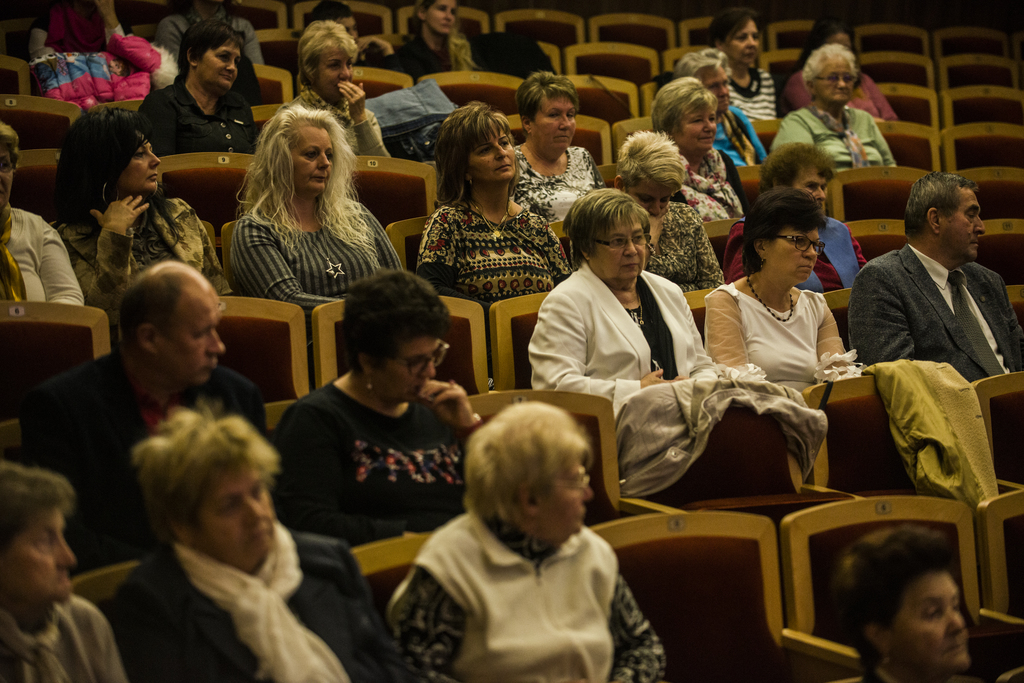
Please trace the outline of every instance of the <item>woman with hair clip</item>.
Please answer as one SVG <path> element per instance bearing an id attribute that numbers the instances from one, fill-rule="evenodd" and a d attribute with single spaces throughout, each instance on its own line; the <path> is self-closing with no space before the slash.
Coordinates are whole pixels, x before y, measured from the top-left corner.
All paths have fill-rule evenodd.
<path id="1" fill-rule="evenodd" d="M 410 22 L 410 28 L 414 36 L 412 40 L 401 47 L 398 52 L 402 67 L 415 80 L 426 74 L 449 71 L 483 70 L 480 60 L 472 54 L 471 46 L 465 36 L 458 30 L 457 0 L 417 0 L 415 7 L 415 13 Z"/>
<path id="2" fill-rule="evenodd" d="M 429 281 L 441 295 L 472 299 L 484 305 L 503 299 L 550 290 L 571 272 L 560 243 L 543 218 L 523 208 L 511 198 L 519 175 L 510 128 L 504 115 L 481 102 L 471 102 L 449 115 L 440 128 L 436 148 L 439 208 L 428 219 L 420 249 L 417 274 Z"/>
<path id="3" fill-rule="evenodd" d="M 174 258 L 190 265 L 207 277 L 219 294 L 229 294 L 230 290 L 207 232 L 193 209 L 185 201 L 165 197 L 158 183 L 157 168 L 160 162 L 149 142 L 151 127 L 149 120 L 141 113 L 115 108 L 94 110 L 82 115 L 68 130 L 57 167 L 55 204 L 57 211 L 56 227 L 66 245 L 71 263 L 82 289 L 85 304 L 105 310 L 113 329 L 118 325 L 121 298 L 137 274 L 150 264 Z"/>
<path id="4" fill-rule="evenodd" d="M 244 197 L 232 239 L 232 260 L 237 283 L 243 295 L 284 301 L 301 305 L 309 318 L 314 307 L 343 298 L 353 282 L 382 268 L 398 269 L 402 266 L 380 223 L 359 203 L 351 180 L 356 160 L 335 117 L 330 112 L 297 106 L 280 110 L 265 126 L 243 186 Z"/>

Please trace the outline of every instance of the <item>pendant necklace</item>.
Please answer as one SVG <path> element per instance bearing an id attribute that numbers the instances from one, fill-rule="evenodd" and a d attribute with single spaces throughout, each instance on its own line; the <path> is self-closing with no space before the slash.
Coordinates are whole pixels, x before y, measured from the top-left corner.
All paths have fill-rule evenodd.
<path id="1" fill-rule="evenodd" d="M 762 301 L 757 293 L 752 281 L 752 279 L 748 278 L 748 283 L 754 296 L 775 319 L 781 322 L 788 322 L 792 317 L 795 310 L 791 291 L 788 293 L 790 306 L 788 315 L 784 318 L 775 313 L 775 311 Z"/>
<path id="2" fill-rule="evenodd" d="M 328 266 L 326 270 L 326 274 L 336 279 L 344 276 L 345 274 L 340 261 L 337 264 L 333 263 L 331 258 L 319 247 L 317 235 L 323 232 L 322 229 L 313 235 L 313 244 L 314 248 L 327 262 Z"/>
<path id="3" fill-rule="evenodd" d="M 471 206 L 475 206 L 477 213 L 481 216 L 492 231 L 492 238 L 500 238 L 503 234 L 501 228 L 509 216 L 509 202 L 506 202 L 505 209 L 503 217 L 497 225 L 489 220 L 479 204 L 471 203 Z"/>

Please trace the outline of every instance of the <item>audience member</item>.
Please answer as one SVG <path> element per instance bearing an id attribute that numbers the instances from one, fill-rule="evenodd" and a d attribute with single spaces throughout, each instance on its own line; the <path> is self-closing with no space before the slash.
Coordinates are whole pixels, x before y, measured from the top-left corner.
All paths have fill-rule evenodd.
<path id="1" fill-rule="evenodd" d="M 139 557 L 152 548 L 155 540 L 145 520 L 141 493 L 128 455 L 134 445 L 152 433 L 172 408 L 181 405 L 190 406 L 201 400 L 219 401 L 227 411 L 243 415 L 261 431 L 265 429 L 264 403 L 256 386 L 230 369 L 217 367 L 218 356 L 225 351 L 216 330 L 221 315 L 217 293 L 195 269 L 177 262 L 166 262 L 148 268 L 127 291 L 121 303 L 122 344 L 111 353 L 48 380 L 28 393 L 22 404 L 20 415 L 24 459 L 65 474 L 76 490 L 80 509 L 68 522 L 68 542 L 79 559 L 79 569 L 86 570 Z"/>
<path id="2" fill-rule="evenodd" d="M 113 612 L 114 628 L 131 679 L 157 683 L 244 681 L 327 681 L 377 683 L 413 681 L 375 609 L 368 587 L 346 545 L 336 540 L 291 532 L 277 521 L 269 492 L 278 469 L 278 455 L 254 427 L 237 416 L 215 418 L 206 411 L 178 410 L 157 434 L 135 447 L 131 463 L 137 468 L 146 509 L 160 547 L 133 572 L 119 590 Z"/>
<path id="3" fill-rule="evenodd" d="M 131 35 L 131 28 L 117 17 L 114 0 L 53 0 L 45 14 L 35 20 L 30 26 L 28 50 L 31 59 L 39 58 L 51 52 L 100 52 L 105 50 L 110 37 L 116 33 L 122 36 Z"/>
<path id="4" fill-rule="evenodd" d="M 228 24 L 216 19 L 205 19 L 189 27 L 182 38 L 178 58 L 179 74 L 172 85 L 149 94 L 138 110 L 150 119 L 153 125 L 153 150 L 159 156 L 197 152 L 252 153 L 257 133 L 250 105 L 243 96 L 231 90 L 238 74 L 238 65 L 243 44 L 241 36 Z"/>
<path id="5" fill-rule="evenodd" d="M 378 220 L 358 202 L 352 181 L 355 159 L 336 118 L 330 112 L 297 106 L 281 110 L 266 124 L 243 187 L 244 197 L 240 210 L 244 213 L 237 222 L 232 240 L 232 264 L 238 285 L 243 295 L 284 301 L 301 305 L 309 318 L 314 307 L 344 298 L 352 283 L 383 268 L 401 268 L 400 261 Z"/>
<path id="6" fill-rule="evenodd" d="M 683 378 L 714 378 L 719 375 L 705 351 L 688 306 L 677 284 L 644 270 L 649 252 L 650 237 L 648 212 L 624 193 L 611 189 L 597 190 L 578 200 L 567 214 L 564 225 L 571 242 L 573 265 L 578 269 L 543 301 L 529 348 L 533 388 L 596 394 L 612 399 L 616 413 L 626 399 L 647 386 Z"/>
<path id="7" fill-rule="evenodd" d="M 530 75 L 516 90 L 516 101 L 526 141 L 515 148 L 519 178 L 515 188 L 515 202 L 550 222 L 562 220 L 573 202 L 591 190 L 606 187 L 595 160 L 585 148 L 571 146 L 576 127 L 576 117 L 580 102 L 575 87 L 569 78 L 548 72 L 538 71 Z"/>
<path id="8" fill-rule="evenodd" d="M 865 111 L 849 107 L 859 70 L 852 52 L 840 44 L 827 44 L 812 53 L 803 69 L 803 79 L 812 96 L 812 101 L 808 106 L 786 115 L 772 144 L 772 150 L 792 142 L 802 142 L 816 145 L 830 154 L 839 170 L 877 165 L 894 166 L 896 162 L 885 139 L 871 115 Z"/>
<path id="9" fill-rule="evenodd" d="M 298 44 L 300 94 L 289 106 L 300 105 L 329 112 L 336 117 L 343 128 L 346 140 L 356 155 L 371 156 L 391 156 L 384 145 L 380 126 L 373 112 L 365 108 L 366 95 L 361 86 L 352 82 L 352 66 L 357 50 L 355 42 L 341 24 L 329 20 L 310 23 L 303 32 Z"/>
<path id="10" fill-rule="evenodd" d="M 674 72 L 674 78 L 693 77 L 701 81 L 705 88 L 717 97 L 718 103 L 716 111 L 717 129 L 714 145 L 715 149 L 728 155 L 737 166 L 761 164 L 766 156 L 765 150 L 748 117 L 737 107 L 730 105 L 729 76 L 728 59 L 724 53 L 714 48 L 709 48 L 700 51 L 687 53 L 677 61 Z"/>
<path id="11" fill-rule="evenodd" d="M 65 139 L 57 167 L 55 204 L 57 211 L 57 229 L 64 242 L 87 305 L 104 309 L 115 334 L 120 304 L 125 291 L 141 270 L 156 262 L 174 260 L 186 263 L 208 278 L 218 294 L 228 294 L 230 290 L 207 232 L 192 208 L 182 200 L 166 198 L 158 183 L 156 170 L 160 162 L 150 145 L 152 126 L 145 115 L 123 109 L 102 109 L 83 114 L 71 127 Z"/>
<path id="12" fill-rule="evenodd" d="M 84 303 L 82 292 L 70 262 L 67 250 L 58 234 L 41 216 L 12 207 L 10 202 L 13 179 L 20 156 L 18 135 L 12 127 L 0 121 L 0 300 L 28 301 L 45 301 L 80 305 Z"/>
<path id="13" fill-rule="evenodd" d="M 646 269 L 678 284 L 684 292 L 714 288 L 723 283 L 722 272 L 699 215 L 691 206 L 680 202 L 671 202 L 670 198 L 682 184 L 686 172 L 677 148 L 666 134 L 643 130 L 630 136 L 619 150 L 615 188 L 626 192 L 648 212 L 651 240 Z"/>
<path id="14" fill-rule="evenodd" d="M 448 71 L 478 70 L 482 68 L 479 57 L 473 54 L 468 39 L 458 30 L 457 0 L 416 0 L 414 16 L 409 20 L 413 39 L 398 50 L 398 56 L 404 71 L 416 81 L 423 75 Z"/>
<path id="15" fill-rule="evenodd" d="M 764 192 L 774 187 L 783 186 L 806 190 L 817 200 L 821 211 L 825 209 L 827 185 L 834 175 L 834 160 L 823 150 L 808 143 L 790 143 L 774 150 L 760 167 L 760 191 Z M 825 245 L 814 264 L 814 270 L 806 280 L 797 284 L 796 288 L 818 292 L 825 292 L 852 287 L 855 276 L 866 262 L 859 244 L 845 224 L 826 216 L 824 227 L 819 230 L 819 238 Z M 745 276 L 742 261 L 744 221 L 740 220 L 731 227 L 724 254 L 724 275 L 727 284 Z"/>
<path id="16" fill-rule="evenodd" d="M 816 383 L 817 364 L 824 354 L 843 356 L 845 352 L 835 320 L 822 294 L 795 288 L 812 273 L 817 255 L 825 245 L 818 239 L 826 221 L 818 202 L 806 191 L 785 186 L 762 191 L 747 216 L 743 236 L 743 265 L 746 276 L 713 292 L 706 297 L 705 335 L 708 353 L 716 363 L 743 370 L 750 363 L 764 371 L 766 379 L 800 391 Z"/>
<path id="17" fill-rule="evenodd" d="M 984 233 L 975 181 L 950 173 L 930 173 L 913 184 L 904 217 L 908 245 L 870 261 L 855 279 L 848 310 L 851 345 L 857 349 L 865 365 L 904 358 L 949 363 L 969 382 L 992 375 L 1021 371 L 1024 336 L 1006 292 L 1005 284 L 998 274 L 974 263 L 978 253 L 978 237 Z"/>
<path id="18" fill-rule="evenodd" d="M 776 88 L 771 73 L 757 69 L 761 36 L 758 26 L 760 15 L 751 8 L 735 7 L 720 11 L 709 26 L 709 38 L 711 45 L 727 55 L 730 74 L 729 85 L 731 103 L 745 113 L 750 120 L 760 120 L 777 118 Z"/>
<path id="19" fill-rule="evenodd" d="M 653 103 L 652 124 L 655 131 L 667 134 L 676 144 L 686 171 L 681 192 L 673 197 L 673 201 L 683 201 L 696 209 L 704 221 L 741 217 L 747 210 L 747 199 L 734 164 L 729 156 L 715 149 L 717 98 L 695 78 L 686 77 L 674 80 L 660 89 Z"/>
<path id="20" fill-rule="evenodd" d="M 825 44 L 838 44 L 853 52 L 853 32 L 845 21 L 832 17 L 823 17 L 816 21 L 808 35 L 793 73 L 788 79 L 780 100 L 780 114 L 784 115 L 811 104 L 812 98 L 803 76 L 803 69 L 810 55 Z M 876 84 L 868 74 L 861 72 L 854 86 L 853 94 L 847 106 L 869 112 L 875 119 L 898 120 L 897 116 Z"/>
<path id="21" fill-rule="evenodd" d="M 406 660 L 422 680 L 494 680 L 631 681 L 651 683 L 660 680 L 665 668 L 664 649 L 621 575 L 613 549 L 583 524 L 586 502 L 593 497 L 587 472 L 593 457 L 585 432 L 565 410 L 538 402 L 529 402 L 506 408 L 469 439 L 466 466 L 466 513 L 435 532 L 420 550 L 408 579 L 398 588 L 389 611 L 389 620 Z"/>
<path id="22" fill-rule="evenodd" d="M 463 389 L 454 383 L 435 381 L 435 369 L 444 359 L 449 345 L 443 341 L 449 326 L 449 311 L 425 281 L 403 270 L 382 272 L 355 283 L 345 305 L 344 337 L 348 371 L 333 382 L 309 394 L 288 409 L 274 433 L 274 441 L 282 456 L 283 471 L 277 496 L 284 520 L 293 528 L 342 538 L 354 545 L 411 531 L 430 531 L 462 512 L 463 479 L 461 454 L 455 431 L 473 426 L 476 419 Z"/>
<path id="23" fill-rule="evenodd" d="M 96 681 L 106 683 L 128 683 L 110 625 L 100 611 L 91 602 L 72 594 L 70 572 L 77 560 L 63 537 L 66 516 L 74 509 L 75 493 L 68 481 L 59 474 L 0 460 L 0 680 L 14 682 Z"/>
<path id="24" fill-rule="evenodd" d="M 400 72 L 403 72 L 400 61 L 389 41 L 377 35 L 360 36 L 356 18 L 347 4 L 333 0 L 321 0 L 311 11 L 307 24 L 318 21 L 333 21 L 342 25 L 357 44 L 357 54 L 352 55 L 355 66 L 366 66 L 379 67 Z"/>
<path id="25" fill-rule="evenodd" d="M 846 550 L 838 562 L 832 578 L 832 591 L 841 623 L 859 653 L 864 673 L 861 683 L 881 683 L 885 681 L 926 681 L 938 683 L 980 680 L 957 677 L 971 664 L 965 619 L 961 611 L 959 587 L 953 575 L 953 556 L 946 538 L 939 532 L 926 527 L 907 524 L 893 529 L 884 529 L 863 537 Z"/>
<path id="26" fill-rule="evenodd" d="M 518 172 L 509 124 L 504 115 L 481 102 L 472 102 L 451 113 L 441 126 L 436 147 L 439 207 L 428 219 L 420 249 L 417 273 L 433 285 L 439 294 L 475 300 L 485 306 L 501 299 L 547 291 L 570 274 L 570 270 L 560 243 L 542 217 L 525 209 L 511 199 Z"/>

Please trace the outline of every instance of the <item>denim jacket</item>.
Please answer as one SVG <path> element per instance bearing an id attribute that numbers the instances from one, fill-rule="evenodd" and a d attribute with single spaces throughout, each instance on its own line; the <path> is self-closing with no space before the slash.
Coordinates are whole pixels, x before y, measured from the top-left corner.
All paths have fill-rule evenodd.
<path id="1" fill-rule="evenodd" d="M 366 106 L 377 118 L 385 145 L 393 157 L 422 161 L 432 161 L 434 157 L 434 145 L 441 122 L 457 107 L 445 95 L 434 79 L 427 79 L 410 88 L 398 90 L 367 100 Z"/>

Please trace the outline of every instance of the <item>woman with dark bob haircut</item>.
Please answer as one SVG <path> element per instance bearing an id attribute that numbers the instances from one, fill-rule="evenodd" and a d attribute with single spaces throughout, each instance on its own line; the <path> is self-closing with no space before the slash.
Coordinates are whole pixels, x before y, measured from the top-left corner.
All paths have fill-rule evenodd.
<path id="1" fill-rule="evenodd" d="M 150 144 L 151 124 L 143 114 L 122 109 L 112 108 L 86 112 L 72 125 L 65 139 L 57 169 L 55 203 L 57 211 L 57 229 L 63 239 L 87 305 L 106 310 L 112 328 L 118 325 L 120 299 L 137 274 L 150 264 L 169 259 L 179 260 L 195 268 L 208 278 L 219 294 L 228 294 L 230 290 L 207 232 L 193 209 L 185 201 L 165 197 L 157 181 L 157 168 L 160 163 Z"/>
<path id="2" fill-rule="evenodd" d="M 751 363 L 764 372 L 767 380 L 801 390 L 816 383 L 817 374 L 833 364 L 845 362 L 845 350 L 834 318 L 822 294 L 798 289 L 795 285 L 807 279 L 824 244 L 819 240 L 819 231 L 825 226 L 825 218 L 817 202 L 808 192 L 788 187 L 777 187 L 761 194 L 747 215 L 743 238 L 743 264 L 746 277 L 718 288 L 706 297 L 705 335 L 708 352 L 714 362 L 745 370 Z M 819 362 L 824 354 L 828 355 L 829 363 Z"/>
<path id="3" fill-rule="evenodd" d="M 283 459 L 278 498 L 282 516 L 291 528 L 342 538 L 355 545 L 412 531 L 430 531 L 462 512 L 463 481 L 462 456 L 456 433 L 477 423 L 464 390 L 453 382 L 435 381 L 435 369 L 444 359 L 449 345 L 444 340 L 449 328 L 449 312 L 427 282 L 407 271 L 383 271 L 353 283 L 345 300 L 344 336 L 349 370 L 336 380 L 302 398 L 287 410 L 273 437 Z"/>
<path id="4" fill-rule="evenodd" d="M 960 591 L 952 572 L 952 554 L 946 538 L 939 531 L 908 524 L 871 533 L 857 541 L 842 554 L 832 578 L 832 591 L 841 623 L 860 654 L 864 675 L 861 683 L 880 683 L 884 681 L 944 683 L 961 679 L 956 674 L 964 672 L 971 664 L 965 620 L 960 610 Z"/>
<path id="5" fill-rule="evenodd" d="M 496 301 L 522 295 L 549 291 L 571 273 L 559 241 L 542 217 L 523 208 L 511 198 L 519 178 L 509 122 L 502 113 L 481 102 L 470 102 L 451 113 L 440 126 L 435 152 L 438 174 L 438 208 L 428 219 L 420 249 L 417 273 L 433 285 L 439 294 L 475 300 L 485 306 Z"/>
<path id="6" fill-rule="evenodd" d="M 739 7 L 722 10 L 714 18 L 709 27 L 709 40 L 712 46 L 725 53 L 728 58 L 730 75 L 729 84 L 730 102 L 741 110 L 751 121 L 776 118 L 776 89 L 771 74 L 757 68 L 761 42 L 761 34 L 759 29 L 760 15 L 754 9 Z"/>
<path id="7" fill-rule="evenodd" d="M 172 85 L 149 94 L 138 110 L 150 118 L 154 127 L 153 147 L 158 156 L 193 152 L 252 153 L 257 133 L 249 102 L 237 92 L 231 90 L 238 75 L 243 39 L 230 25 L 218 19 L 205 19 L 189 27 L 182 36 L 178 54 L 179 74 Z"/>

